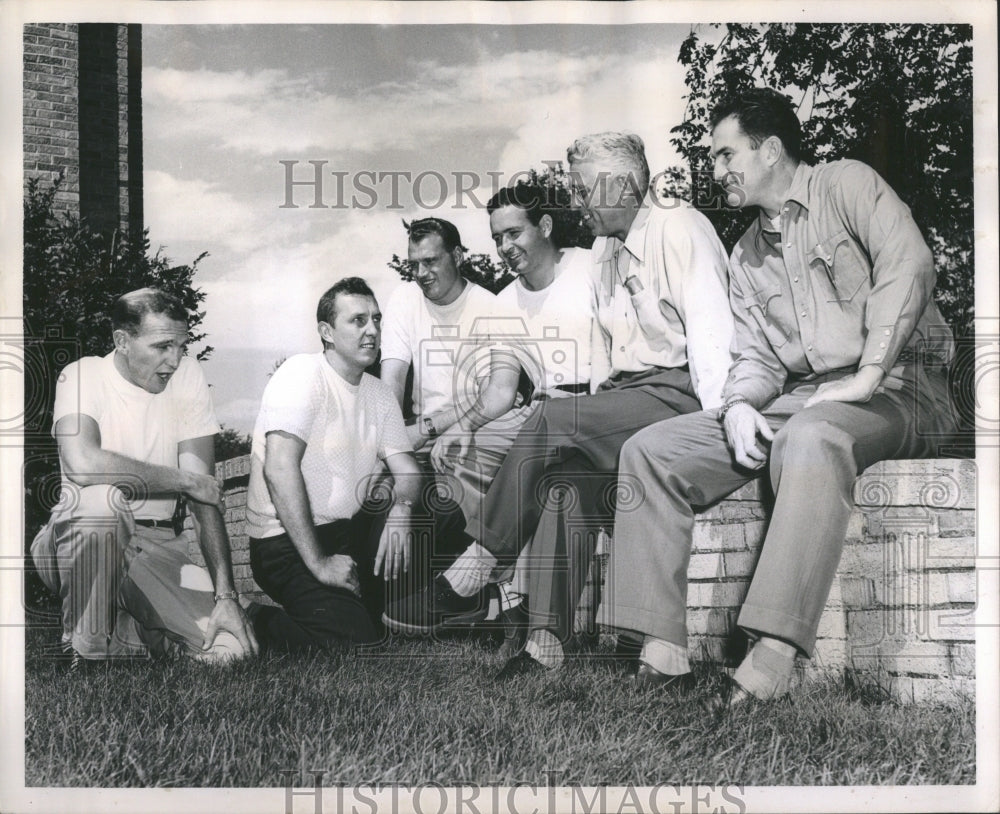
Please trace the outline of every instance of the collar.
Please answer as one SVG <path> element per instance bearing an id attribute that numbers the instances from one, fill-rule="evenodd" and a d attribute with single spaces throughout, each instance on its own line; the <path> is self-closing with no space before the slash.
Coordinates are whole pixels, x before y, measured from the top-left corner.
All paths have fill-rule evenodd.
<path id="1" fill-rule="evenodd" d="M 785 204 L 791 201 L 795 203 L 805 210 L 809 210 L 810 184 L 813 167 L 801 161 L 796 170 L 791 183 L 785 195 Z M 771 219 L 766 216 L 763 209 L 759 209 L 757 222 L 760 231 L 770 234 L 778 234 L 772 226 Z"/>
<path id="2" fill-rule="evenodd" d="M 648 190 L 627 233 L 624 243 L 615 237 L 606 237 L 603 251 L 598 259 L 600 263 L 610 261 L 619 245 L 624 245 L 625 249 L 637 259 L 640 263 L 644 261 L 645 247 L 645 238 L 652 205 L 653 190 Z"/>

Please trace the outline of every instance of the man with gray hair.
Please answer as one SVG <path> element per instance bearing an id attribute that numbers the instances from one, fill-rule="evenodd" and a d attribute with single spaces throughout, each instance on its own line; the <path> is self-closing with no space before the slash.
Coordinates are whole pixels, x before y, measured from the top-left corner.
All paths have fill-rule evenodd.
<path id="1" fill-rule="evenodd" d="M 734 324 L 728 303 L 725 251 L 709 221 L 684 201 L 660 198 L 649 188 L 650 176 L 642 139 L 631 134 L 603 133 L 579 138 L 568 150 L 570 173 L 583 221 L 598 238 L 592 249 L 597 287 L 597 341 L 611 362 L 600 386 L 594 395 L 546 401 L 522 429 L 467 530 L 476 540 L 447 572 L 438 576 L 432 589 L 407 598 L 389 607 L 387 624 L 403 622 L 411 630 L 433 630 L 481 600 L 480 595 L 496 563 L 512 561 L 532 536 L 529 636 L 526 650 L 507 663 L 498 675 L 501 680 L 529 670 L 559 666 L 572 631 L 573 617 L 600 525 L 609 525 L 615 496 L 619 449 L 629 437 L 652 422 L 718 405 L 731 359 L 729 348 Z M 571 551 L 571 540 L 581 540 L 578 551 Z"/>
<path id="2" fill-rule="evenodd" d="M 116 301 L 111 311 L 113 350 L 104 357 L 84 357 L 64 368 L 59 378 L 53 411 L 53 434 L 58 444 L 62 481 L 61 497 L 48 524 L 37 534 L 30 550 L 41 578 L 62 600 L 62 645 L 76 667 L 86 662 L 141 655 L 191 655 L 211 662 L 258 652 L 258 644 L 235 591 L 228 537 L 221 513 L 221 492 L 214 475 L 214 436 L 219 430 L 207 384 L 196 361 L 184 353 L 188 337 L 187 310 L 173 295 L 146 287 L 126 294 Z M 191 535 L 174 520 L 179 496 L 187 497 L 208 570 L 195 565 L 187 555 Z"/>

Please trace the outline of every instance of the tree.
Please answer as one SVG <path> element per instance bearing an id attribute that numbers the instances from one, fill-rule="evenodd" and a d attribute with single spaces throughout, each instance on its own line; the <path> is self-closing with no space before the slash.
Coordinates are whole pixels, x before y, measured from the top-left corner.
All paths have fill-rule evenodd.
<path id="1" fill-rule="evenodd" d="M 680 48 L 679 60 L 686 68 L 687 104 L 683 121 L 673 128 L 671 142 L 689 162 L 694 203 L 711 218 L 727 246 L 731 247 L 754 215 L 725 210 L 714 184 L 707 140 L 710 105 L 727 94 L 756 86 L 770 86 L 789 95 L 797 106 L 804 133 L 803 145 L 810 160 L 856 158 L 874 166 L 910 207 L 935 256 L 938 275 L 937 301 L 957 335 L 971 334 L 974 302 L 973 218 L 971 26 L 963 25 L 779 24 L 729 25 L 720 43 L 704 39 L 693 29 Z"/>
<path id="2" fill-rule="evenodd" d="M 198 263 L 207 255 L 202 254 L 189 265 L 174 265 L 159 251 L 150 256 L 147 231 L 139 243 L 131 243 L 117 232 L 107 235 L 94 231 L 74 215 L 54 213 L 53 203 L 60 180 L 47 187 L 29 178 L 24 203 L 24 272 L 23 277 L 25 401 L 24 409 L 25 477 L 25 531 L 29 538 L 46 519 L 58 496 L 58 461 L 51 433 L 53 403 L 57 376 L 65 366 L 85 355 L 106 355 L 112 348 L 110 308 L 119 295 L 144 286 L 158 287 L 178 297 L 189 313 L 189 341 L 196 344 L 206 337 L 199 329 L 205 314 L 201 307 L 206 295 L 192 284 Z M 196 355 L 199 360 L 207 358 L 213 350 L 207 345 Z"/>
<path id="3" fill-rule="evenodd" d="M 241 433 L 235 429 L 223 426 L 221 430 L 215 437 L 214 441 L 215 461 L 219 462 L 249 454 L 252 446 L 252 437 L 248 434 Z"/>

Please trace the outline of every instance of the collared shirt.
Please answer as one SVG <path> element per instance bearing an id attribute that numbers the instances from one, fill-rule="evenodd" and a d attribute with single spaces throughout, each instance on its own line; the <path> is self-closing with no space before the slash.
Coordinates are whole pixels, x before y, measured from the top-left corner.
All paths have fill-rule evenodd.
<path id="1" fill-rule="evenodd" d="M 649 192 L 638 211 L 624 242 L 614 237 L 598 238 L 593 247 L 598 281 L 596 289 L 599 332 L 597 337 L 610 359 L 610 375 L 658 368 L 678 368 L 687 365 L 702 407 L 707 409 L 721 405 L 722 389 L 731 362 L 730 345 L 734 326 L 727 296 L 726 253 L 710 221 L 684 201 L 678 199 L 654 200 Z M 642 289 L 631 295 L 624 282 L 634 275 Z"/>
<path id="2" fill-rule="evenodd" d="M 865 365 L 878 365 L 888 374 L 883 386 L 892 387 L 892 379 L 905 375 L 905 365 L 917 361 L 947 363 L 953 354 L 953 335 L 932 299 L 935 276 L 932 256 L 907 207 L 875 170 L 860 162 L 847 160 L 812 166 L 799 164 L 775 225 L 762 213 L 736 244 L 730 260 L 730 296 L 736 324 L 733 350 L 736 358 L 725 386 L 725 400 L 743 396 L 759 409 L 780 393 L 787 383 L 807 380 L 836 371 L 852 372 Z"/>

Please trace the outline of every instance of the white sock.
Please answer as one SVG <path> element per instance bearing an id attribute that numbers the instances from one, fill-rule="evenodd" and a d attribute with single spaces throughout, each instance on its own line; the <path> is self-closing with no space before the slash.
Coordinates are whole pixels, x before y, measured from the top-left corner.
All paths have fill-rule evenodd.
<path id="1" fill-rule="evenodd" d="M 524 648 L 528 655 L 549 669 L 554 669 L 560 667 L 564 659 L 564 653 L 562 645 L 558 638 L 550 631 L 542 629 L 533 630 Z"/>
<path id="2" fill-rule="evenodd" d="M 681 675 L 691 671 L 687 648 L 662 639 L 646 636 L 640 656 L 640 661 L 647 664 L 658 672 L 669 675 Z"/>
<path id="3" fill-rule="evenodd" d="M 514 567 L 513 573 L 509 584 L 511 592 L 524 595 L 528 593 L 528 573 L 530 557 L 530 543 L 524 547 L 519 555 Z"/>
<path id="4" fill-rule="evenodd" d="M 494 555 L 476 542 L 473 542 L 444 573 L 444 577 L 459 596 L 468 597 L 473 596 L 484 588 L 489 581 L 490 575 L 497 562 Z"/>
<path id="5" fill-rule="evenodd" d="M 765 700 L 784 694 L 788 691 L 794 667 L 795 647 L 786 643 L 768 638 L 762 638 L 756 644 L 737 669 L 733 677 L 736 682 L 747 691 L 758 698 Z"/>

